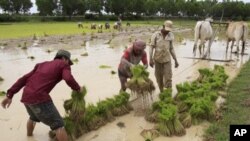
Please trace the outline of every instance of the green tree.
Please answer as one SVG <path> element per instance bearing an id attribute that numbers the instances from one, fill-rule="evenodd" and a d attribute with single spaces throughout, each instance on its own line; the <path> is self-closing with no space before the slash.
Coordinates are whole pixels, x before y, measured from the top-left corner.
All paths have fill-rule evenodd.
<path id="1" fill-rule="evenodd" d="M 157 4 L 157 0 L 147 0 L 145 3 L 145 8 L 146 10 L 145 11 L 146 15 L 155 15 L 158 11 Z"/>
<path id="2" fill-rule="evenodd" d="M 0 0 L 0 8 L 5 12 L 10 12 L 11 10 L 11 4 L 10 0 Z"/>
<path id="3" fill-rule="evenodd" d="M 79 8 L 83 8 L 84 11 L 85 9 L 85 7 L 82 7 L 84 3 L 84 1 L 82 0 L 60 0 L 60 4 L 62 7 L 62 11 L 63 15 L 66 15 L 70 17 L 74 14 L 78 14 L 81 10 L 81 12 L 83 11 Z"/>
<path id="4" fill-rule="evenodd" d="M 37 9 L 38 9 L 40 15 L 46 16 L 47 15 L 53 15 L 53 11 L 57 9 L 57 6 L 58 0 L 36 0 Z"/>
<path id="5" fill-rule="evenodd" d="M 22 6 L 21 10 L 23 13 L 27 13 L 33 5 L 33 3 L 29 0 L 22 0 L 23 4 L 22 2 Z"/>
<path id="6" fill-rule="evenodd" d="M 101 14 L 101 10 L 104 10 L 102 8 L 104 5 L 102 0 L 87 0 L 87 4 L 88 10 L 92 11 L 90 12 L 95 12 Z"/>

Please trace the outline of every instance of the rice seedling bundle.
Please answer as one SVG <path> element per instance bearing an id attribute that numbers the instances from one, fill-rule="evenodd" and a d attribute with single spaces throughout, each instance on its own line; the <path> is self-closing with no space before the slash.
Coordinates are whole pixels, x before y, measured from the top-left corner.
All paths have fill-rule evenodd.
<path id="1" fill-rule="evenodd" d="M 192 118 L 193 123 L 197 123 L 199 121 L 203 119 L 207 119 L 205 120 L 211 119 L 211 117 L 215 116 L 215 102 L 218 97 L 218 91 L 225 88 L 226 84 L 226 81 L 228 77 L 225 73 L 224 68 L 221 66 L 215 65 L 213 70 L 212 70 L 206 68 L 202 69 L 198 69 L 200 74 L 197 80 L 189 83 L 189 85 L 186 81 L 185 83 L 176 85 L 178 92 L 176 99 L 179 103 L 181 105 L 186 104 L 190 108 L 184 110 L 179 108 L 179 112 L 189 112 Z M 183 106 L 178 107 L 183 109 Z"/>
<path id="2" fill-rule="evenodd" d="M 152 104 L 152 108 L 148 115 L 146 115 L 145 119 L 152 122 L 156 122 L 157 124 L 156 129 L 162 134 L 166 136 L 170 136 L 174 135 L 181 136 L 186 133 L 185 128 L 189 128 L 192 124 L 196 124 L 203 120 L 208 120 L 216 118 L 216 109 L 215 102 L 218 97 L 218 91 L 223 90 L 226 85 L 226 81 L 228 77 L 225 73 L 224 68 L 221 66 L 215 65 L 213 70 L 207 69 L 207 68 L 199 70 L 200 76 L 195 81 L 191 82 L 186 82 L 176 85 L 177 91 L 177 95 L 173 100 L 170 93 L 172 93 L 171 89 L 165 89 L 159 96 L 160 101 L 155 102 Z"/>
<path id="3" fill-rule="evenodd" d="M 64 106 L 65 110 L 68 115 L 64 118 L 66 131 L 69 133 L 72 138 L 78 137 L 83 133 L 81 132 L 85 132 L 83 128 L 82 127 L 82 120 L 84 116 L 85 110 L 85 102 L 84 98 L 87 92 L 86 88 L 84 87 L 82 87 L 82 91 L 80 92 L 72 91 L 71 95 L 71 99 L 67 100 L 64 102 Z"/>
<path id="4" fill-rule="evenodd" d="M 140 133 L 141 137 L 142 135 L 145 140 L 146 141 L 152 141 L 156 138 L 159 137 L 159 132 L 157 130 L 153 129 L 145 129 Z"/>
<path id="5" fill-rule="evenodd" d="M 149 79 L 149 72 L 147 72 L 145 68 L 143 68 L 145 67 L 141 65 L 137 65 L 131 68 L 132 78 L 127 82 L 127 86 L 131 91 L 136 93 L 139 94 L 152 93 L 155 89 L 155 87 L 152 81 L 152 80 Z"/>
<path id="6" fill-rule="evenodd" d="M 148 108 L 150 104 L 150 98 L 153 99 L 152 94 L 152 93 L 155 89 L 155 87 L 152 80 L 149 79 L 149 72 L 147 72 L 144 66 L 140 65 L 135 65 L 135 66 L 131 68 L 132 77 L 126 84 L 127 88 L 128 88 L 142 101 L 136 101 L 138 102 L 138 106 L 134 108 L 139 112 L 141 111 L 139 110 L 144 110 L 148 109 Z"/>

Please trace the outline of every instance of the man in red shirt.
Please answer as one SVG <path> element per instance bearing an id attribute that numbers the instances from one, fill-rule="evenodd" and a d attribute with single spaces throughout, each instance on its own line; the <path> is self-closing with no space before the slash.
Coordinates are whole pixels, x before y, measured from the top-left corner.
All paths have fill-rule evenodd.
<path id="1" fill-rule="evenodd" d="M 120 80 L 121 86 L 121 90 L 124 91 L 126 90 L 126 85 L 127 79 L 132 77 L 132 75 L 130 69 L 132 67 L 140 63 L 141 60 L 144 65 L 146 69 L 148 66 L 147 55 L 145 51 L 144 51 L 146 47 L 146 43 L 144 41 L 140 40 L 136 40 L 133 44 L 132 46 L 125 50 L 120 62 L 118 69 L 118 75 Z"/>
<path id="2" fill-rule="evenodd" d="M 70 59 L 70 53 L 65 50 L 59 50 L 55 56 L 54 60 L 50 61 L 46 61 L 41 63 L 36 64 L 33 70 L 20 78 L 17 81 L 11 88 L 7 90 L 7 94 L 5 99 L 3 100 L 1 104 L 3 108 L 7 108 L 11 105 L 13 96 L 21 89 L 24 87 L 21 102 L 23 102 L 30 117 L 27 123 L 27 136 L 32 136 L 36 121 L 37 122 L 41 122 L 49 126 L 50 126 L 51 130 L 55 130 L 57 141 L 67 141 L 68 137 L 66 132 L 64 128 L 64 123 L 62 118 L 53 103 L 51 98 L 49 94 L 56 84 L 60 82 L 61 80 L 65 80 L 68 86 L 73 90 L 80 92 L 81 88 L 72 75 L 70 65 L 74 64 Z"/>

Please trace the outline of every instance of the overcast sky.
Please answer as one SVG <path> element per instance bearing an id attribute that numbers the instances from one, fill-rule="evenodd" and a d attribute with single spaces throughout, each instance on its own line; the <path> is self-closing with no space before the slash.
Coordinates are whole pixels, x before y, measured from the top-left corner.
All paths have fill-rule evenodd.
<path id="1" fill-rule="evenodd" d="M 35 3 L 35 0 L 31 0 L 33 3 L 33 7 L 30 9 L 31 13 L 37 13 L 37 7 Z M 246 2 L 250 2 L 250 0 L 238 0 L 241 1 Z M 221 1 L 223 0 L 219 0 L 217 1 Z"/>

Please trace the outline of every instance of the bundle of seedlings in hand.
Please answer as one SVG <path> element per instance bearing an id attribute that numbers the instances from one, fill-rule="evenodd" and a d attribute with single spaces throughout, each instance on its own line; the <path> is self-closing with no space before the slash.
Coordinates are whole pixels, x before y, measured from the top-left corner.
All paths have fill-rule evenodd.
<path id="1" fill-rule="evenodd" d="M 138 93 L 136 94 L 152 93 L 155 89 L 155 87 L 152 81 L 152 80 L 149 79 L 149 74 L 146 70 L 144 66 L 140 65 L 137 65 L 131 68 L 132 77 L 127 83 L 127 87 L 133 92 Z"/>
<path id="2" fill-rule="evenodd" d="M 87 92 L 86 88 L 84 87 L 83 86 L 81 92 L 72 91 L 71 98 L 71 99 L 65 101 L 64 103 L 64 107 L 66 111 L 72 119 L 76 120 L 80 120 L 83 116 L 85 111 L 85 102 L 84 98 Z"/>
<path id="3" fill-rule="evenodd" d="M 72 91 L 71 98 L 72 99 L 67 100 L 64 102 L 64 106 L 65 110 L 68 115 L 68 116 L 64 118 L 66 131 L 69 133 L 72 138 L 77 137 L 79 137 L 83 133 L 85 132 L 83 128 L 82 127 L 83 120 L 85 111 L 85 102 L 84 98 L 87 92 L 86 88 L 84 87 L 82 87 L 81 92 Z"/>

